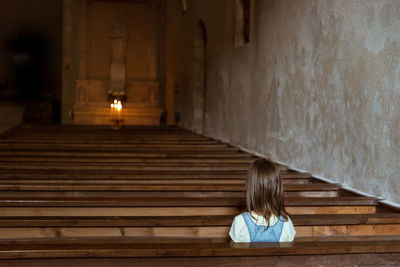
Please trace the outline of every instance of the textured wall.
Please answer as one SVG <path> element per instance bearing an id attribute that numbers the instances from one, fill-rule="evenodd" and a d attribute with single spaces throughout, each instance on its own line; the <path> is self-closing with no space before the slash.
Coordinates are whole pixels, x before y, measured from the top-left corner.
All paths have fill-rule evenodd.
<path id="1" fill-rule="evenodd" d="M 239 48 L 233 48 L 234 1 L 226 0 L 212 1 L 202 1 L 190 0 L 188 13 L 183 16 L 184 32 L 188 33 L 201 18 L 207 27 L 207 74 L 205 134 L 265 155 L 296 168 L 305 170 L 364 192 L 383 197 L 389 201 L 400 203 L 399 185 L 400 179 L 400 86 L 399 82 L 400 72 L 400 1 L 370 0 L 255 0 L 255 23 L 253 39 L 250 44 Z M 190 104 L 191 91 L 189 86 L 186 92 L 181 92 L 181 99 L 178 109 L 182 112 L 183 126 L 191 129 Z M 190 40 L 193 36 L 189 34 L 183 39 L 182 61 L 189 63 Z M 182 70 L 181 85 L 190 84 L 188 71 Z"/>

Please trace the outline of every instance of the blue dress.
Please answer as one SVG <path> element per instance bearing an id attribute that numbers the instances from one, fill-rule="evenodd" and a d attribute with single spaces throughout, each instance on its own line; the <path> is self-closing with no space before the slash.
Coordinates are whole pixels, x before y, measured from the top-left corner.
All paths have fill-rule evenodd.
<path id="1" fill-rule="evenodd" d="M 266 230 L 266 226 L 258 225 L 252 220 L 250 214 L 247 212 L 242 213 L 242 214 L 249 232 L 250 240 L 250 242 L 279 242 L 284 224 L 284 218 L 281 216 L 275 224 L 271 226 Z"/>

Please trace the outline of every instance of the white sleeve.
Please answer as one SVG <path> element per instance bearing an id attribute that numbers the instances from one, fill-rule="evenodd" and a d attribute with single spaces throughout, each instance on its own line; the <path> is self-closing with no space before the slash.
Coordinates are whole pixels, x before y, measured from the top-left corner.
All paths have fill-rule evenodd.
<path id="1" fill-rule="evenodd" d="M 294 240 L 296 233 L 296 231 L 294 227 L 292 222 L 288 216 L 288 221 L 284 223 L 284 224 L 279 242 L 291 242 Z"/>
<path id="2" fill-rule="evenodd" d="M 242 214 L 236 216 L 231 226 L 229 234 L 231 238 L 234 242 L 250 242 L 250 238 L 247 227 Z"/>

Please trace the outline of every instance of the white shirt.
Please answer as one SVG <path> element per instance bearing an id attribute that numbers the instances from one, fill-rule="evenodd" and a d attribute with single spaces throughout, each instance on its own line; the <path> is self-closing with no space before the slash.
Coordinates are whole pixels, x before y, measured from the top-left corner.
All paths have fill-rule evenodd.
<path id="1" fill-rule="evenodd" d="M 235 218 L 232 224 L 229 234 L 231 238 L 234 242 L 250 242 L 250 237 L 247 226 L 244 219 L 242 214 L 238 214 Z M 288 221 L 284 222 L 284 224 L 279 242 L 291 242 L 295 239 L 296 231 L 290 218 L 288 216 Z M 264 217 L 260 216 L 253 212 L 251 214 L 251 220 L 258 225 L 267 226 L 267 221 Z M 278 219 L 274 214 L 269 219 L 270 226 L 277 224 Z"/>

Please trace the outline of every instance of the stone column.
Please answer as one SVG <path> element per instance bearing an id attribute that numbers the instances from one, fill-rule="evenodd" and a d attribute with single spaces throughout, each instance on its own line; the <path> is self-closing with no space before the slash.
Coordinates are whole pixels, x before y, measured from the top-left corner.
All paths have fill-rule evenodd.
<path id="1" fill-rule="evenodd" d="M 73 30 L 73 9 L 74 5 L 73 0 L 64 0 L 63 3 L 63 51 L 62 74 L 62 123 L 68 123 L 72 122 L 72 109 L 74 102 L 74 98 L 70 96 L 74 93 L 70 91 L 73 90 L 75 81 L 72 78 L 72 54 L 73 38 L 72 34 Z"/>
<path id="2" fill-rule="evenodd" d="M 83 80 L 87 79 L 87 52 L 88 48 L 87 35 L 88 30 L 87 27 L 88 23 L 87 22 L 88 18 L 87 17 L 89 0 L 80 0 L 81 15 L 80 18 L 81 22 L 80 31 L 80 54 L 79 75 L 79 80 Z"/>
<path id="3" fill-rule="evenodd" d="M 88 102 L 87 89 L 87 55 L 88 47 L 87 49 L 88 44 L 87 39 L 87 17 L 89 0 L 80 0 L 80 29 L 79 33 L 80 41 L 79 46 L 80 44 L 79 65 L 79 74 L 76 86 L 76 105 L 84 104 Z"/>
<path id="4" fill-rule="evenodd" d="M 181 16 L 180 11 L 177 7 L 178 2 L 170 1 L 166 1 L 165 6 L 166 10 L 166 14 L 164 24 L 164 29 L 166 37 L 165 40 L 165 107 L 167 114 L 167 125 L 175 125 L 175 95 L 176 85 L 179 80 L 178 73 L 179 75 L 179 69 L 178 65 L 181 60 L 179 58 L 180 55 L 178 51 L 179 47 L 180 22 Z"/>
<path id="5" fill-rule="evenodd" d="M 158 81 L 158 17 L 160 5 L 160 0 L 149 0 L 149 56 L 149 71 L 148 76 L 150 81 Z"/>

